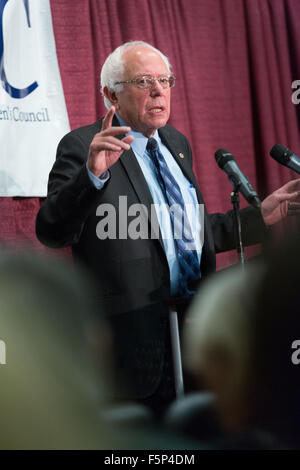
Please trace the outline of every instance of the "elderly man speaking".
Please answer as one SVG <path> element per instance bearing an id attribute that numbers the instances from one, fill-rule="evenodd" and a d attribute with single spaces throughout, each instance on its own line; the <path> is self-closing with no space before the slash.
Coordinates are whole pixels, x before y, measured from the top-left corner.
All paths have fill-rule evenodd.
<path id="1" fill-rule="evenodd" d="M 232 212 L 208 215 L 204 209 L 204 202 L 192 169 L 192 155 L 190 146 L 185 136 L 167 124 L 170 113 L 171 88 L 176 84 L 168 59 L 159 51 L 150 45 L 139 40 L 120 45 L 106 60 L 101 71 L 102 92 L 108 111 L 104 119 L 72 131 L 61 140 L 57 150 L 57 158 L 49 177 L 48 196 L 37 217 L 37 236 L 41 242 L 51 247 L 71 246 L 74 258 L 86 264 L 96 277 L 99 288 L 99 311 L 105 313 L 113 328 L 115 353 L 115 373 L 120 385 L 118 397 L 140 400 L 159 412 L 175 397 L 166 304 L 171 297 L 188 297 L 192 295 L 200 279 L 215 271 L 215 253 L 235 248 Z M 245 245 L 259 242 L 266 230 L 266 226 L 278 221 L 287 214 L 287 200 L 297 199 L 300 181 L 295 180 L 263 200 L 261 211 L 250 207 L 240 211 Z M 167 212 L 162 207 L 173 208 Z"/>

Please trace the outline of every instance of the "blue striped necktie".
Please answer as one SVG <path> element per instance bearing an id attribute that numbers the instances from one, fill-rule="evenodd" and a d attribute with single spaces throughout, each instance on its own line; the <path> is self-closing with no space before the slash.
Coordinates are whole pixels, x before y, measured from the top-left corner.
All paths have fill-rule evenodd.
<path id="1" fill-rule="evenodd" d="M 157 141 L 153 138 L 149 138 L 147 144 L 146 151 L 149 155 L 154 163 L 158 180 L 163 193 L 168 204 L 171 209 L 170 214 L 174 239 L 180 270 L 179 291 L 180 295 L 187 296 L 191 295 L 193 292 L 188 286 L 189 281 L 193 281 L 197 280 L 201 277 L 198 256 L 196 249 L 195 243 L 185 209 L 184 200 L 179 185 L 170 171 L 168 166 L 160 150 Z"/>

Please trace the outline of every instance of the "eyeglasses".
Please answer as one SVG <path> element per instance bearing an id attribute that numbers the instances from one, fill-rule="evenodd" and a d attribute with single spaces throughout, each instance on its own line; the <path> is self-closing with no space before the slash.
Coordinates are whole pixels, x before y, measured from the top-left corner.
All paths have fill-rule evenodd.
<path id="1" fill-rule="evenodd" d="M 144 90 L 149 89 L 153 86 L 155 81 L 159 81 L 158 82 L 164 89 L 168 88 L 172 88 L 175 85 L 176 77 L 172 75 L 162 75 L 159 77 L 155 78 L 149 75 L 142 75 L 133 79 L 125 81 L 121 81 L 115 82 L 115 85 L 119 84 L 132 83 L 138 88 Z"/>

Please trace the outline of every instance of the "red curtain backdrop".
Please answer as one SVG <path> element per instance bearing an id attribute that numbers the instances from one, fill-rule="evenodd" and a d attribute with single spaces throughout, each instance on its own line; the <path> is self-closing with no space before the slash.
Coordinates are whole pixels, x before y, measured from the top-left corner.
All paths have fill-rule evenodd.
<path id="1" fill-rule="evenodd" d="M 171 123 L 189 138 L 194 153 L 194 169 L 209 211 L 225 211 L 231 208 L 230 198 L 231 186 L 223 172 L 217 168 L 213 153 L 220 147 L 228 149 L 236 158 L 239 165 L 262 197 L 297 175 L 269 158 L 269 150 L 277 142 L 289 147 L 300 156 L 299 122 L 300 106 L 292 103 L 292 82 L 300 79 L 300 0 L 51 0 L 53 23 L 58 58 L 71 128 L 87 124 L 103 116 L 105 110 L 99 90 L 99 78 L 101 67 L 107 55 L 116 47 L 125 41 L 138 39 L 149 42 L 164 52 L 170 59 L 177 82 L 172 94 Z M 0 240 L 16 247 L 26 241 L 38 248 L 42 248 L 34 234 L 35 217 L 42 201 L 36 198 L 1 198 Z M 237 260 L 235 253 L 218 256 L 218 266 L 224 266 Z"/>

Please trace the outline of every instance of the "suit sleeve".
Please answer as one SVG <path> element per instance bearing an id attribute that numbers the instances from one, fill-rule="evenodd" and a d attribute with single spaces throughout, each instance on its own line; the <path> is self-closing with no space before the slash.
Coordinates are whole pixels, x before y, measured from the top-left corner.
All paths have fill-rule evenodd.
<path id="1" fill-rule="evenodd" d="M 44 204 L 41 208 L 37 216 L 36 223 L 36 233 L 39 240 L 44 244 L 54 248 L 58 248 L 74 244 L 78 242 L 86 220 L 89 215 L 90 208 L 100 195 L 101 191 L 96 189 L 89 177 L 86 167 L 86 163 L 90 140 L 85 140 L 75 132 L 71 132 L 62 139 L 58 147 L 57 152 L 56 161 L 49 175 L 48 190 L 48 195 Z"/>
<path id="2" fill-rule="evenodd" d="M 212 228 L 216 253 L 231 250 L 236 248 L 236 244 L 234 226 L 234 214 L 232 209 L 225 214 L 220 213 L 210 214 L 209 217 Z M 242 234 L 242 241 L 245 246 L 247 246 L 263 242 L 268 235 L 269 231 L 264 222 L 260 211 L 250 206 L 240 210 Z"/>

